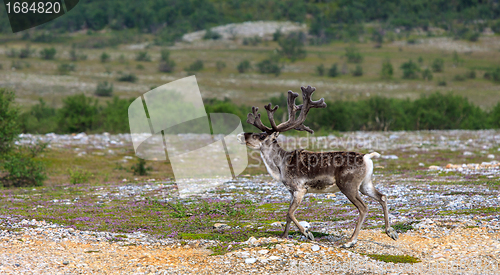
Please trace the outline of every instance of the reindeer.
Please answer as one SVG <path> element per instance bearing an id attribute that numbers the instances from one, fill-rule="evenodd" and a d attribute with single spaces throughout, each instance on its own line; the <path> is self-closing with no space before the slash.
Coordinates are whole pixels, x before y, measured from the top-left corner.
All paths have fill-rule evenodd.
<path id="1" fill-rule="evenodd" d="M 248 114 L 247 122 L 260 129 L 263 133 L 241 133 L 236 137 L 241 144 L 245 144 L 250 148 L 260 150 L 261 156 L 270 175 L 276 180 L 283 183 L 290 193 L 292 198 L 286 217 L 286 225 L 281 238 L 287 238 L 292 220 L 306 238 L 314 240 L 313 234 L 302 226 L 295 217 L 294 214 L 302 201 L 306 193 L 334 193 L 340 191 L 355 205 L 359 212 L 359 217 L 353 234 L 343 247 L 348 248 L 356 244 L 359 232 L 368 211 L 367 205 L 360 196 L 359 192 L 376 200 L 381 204 L 384 214 L 385 228 L 386 234 L 395 240 L 399 237 L 389 223 L 387 204 L 387 197 L 374 188 L 372 181 L 373 166 L 372 157 L 380 157 L 379 153 L 364 154 L 353 152 L 311 152 L 300 149 L 291 151 L 286 151 L 279 146 L 277 139 L 280 133 L 294 129 L 300 131 L 306 131 L 312 134 L 313 130 L 303 124 L 311 108 L 325 108 L 326 104 L 323 98 L 317 101 L 312 101 L 311 97 L 316 88 L 310 87 L 301 87 L 303 99 L 303 104 L 296 106 L 295 101 L 299 94 L 288 90 L 288 120 L 276 126 L 274 115 L 279 106 L 265 105 L 271 127 L 267 127 L 262 123 L 257 107 L 252 107 L 252 112 Z M 297 118 L 296 111 L 300 111 Z"/>

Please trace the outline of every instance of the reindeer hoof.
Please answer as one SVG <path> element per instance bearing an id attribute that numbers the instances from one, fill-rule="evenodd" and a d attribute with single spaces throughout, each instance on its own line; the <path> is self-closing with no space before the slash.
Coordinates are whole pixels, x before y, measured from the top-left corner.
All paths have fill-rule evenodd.
<path id="1" fill-rule="evenodd" d="M 316 240 L 315 239 L 313 234 L 311 234 L 313 233 L 307 230 L 305 230 L 304 234 L 306 238 L 307 238 L 312 241 Z"/>
<path id="2" fill-rule="evenodd" d="M 353 240 L 355 241 L 351 241 L 346 243 L 341 246 L 343 248 L 350 248 L 354 246 L 356 244 L 357 240 Z"/>
<path id="3" fill-rule="evenodd" d="M 396 240 L 398 239 L 398 235 L 396 231 L 396 230 L 391 227 L 390 227 L 386 230 L 386 234 L 393 239 Z"/>

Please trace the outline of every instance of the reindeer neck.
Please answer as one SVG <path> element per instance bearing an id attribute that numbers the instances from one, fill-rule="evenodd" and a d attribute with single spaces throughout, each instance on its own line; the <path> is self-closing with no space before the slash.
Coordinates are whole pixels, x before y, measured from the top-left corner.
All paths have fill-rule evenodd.
<path id="1" fill-rule="evenodd" d="M 286 155 L 287 151 L 281 148 L 277 142 L 275 142 L 268 146 L 261 147 L 261 156 L 267 169 L 269 173 L 275 180 L 280 181 L 281 176 L 281 172 L 279 166 L 282 161 Z"/>

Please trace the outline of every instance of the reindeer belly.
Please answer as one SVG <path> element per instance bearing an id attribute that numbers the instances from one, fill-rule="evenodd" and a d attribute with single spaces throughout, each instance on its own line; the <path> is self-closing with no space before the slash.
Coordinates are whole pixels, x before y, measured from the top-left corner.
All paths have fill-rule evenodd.
<path id="1" fill-rule="evenodd" d="M 340 191 L 338 187 L 335 182 L 335 178 L 333 177 L 317 177 L 319 178 L 312 179 L 305 182 L 305 186 L 307 187 L 308 193 L 334 193 Z"/>

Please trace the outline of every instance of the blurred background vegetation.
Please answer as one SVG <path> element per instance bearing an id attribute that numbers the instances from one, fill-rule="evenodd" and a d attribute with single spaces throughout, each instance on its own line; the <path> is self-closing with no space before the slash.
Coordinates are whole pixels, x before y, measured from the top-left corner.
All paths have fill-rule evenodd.
<path id="1" fill-rule="evenodd" d="M 5 9 L 0 7 L 0 70 L 0 86 L 14 91 L 19 108 L 19 130 L 26 133 L 128 132 L 127 109 L 132 99 L 155 87 L 190 74 L 196 74 L 202 91 L 208 113 L 225 112 L 237 114 L 244 122 L 251 105 L 262 106 L 270 100 L 281 107 L 277 115 L 281 118 L 286 105 L 285 93 L 289 88 L 297 91 L 300 85 L 318 86 L 315 97 L 325 97 L 329 107 L 325 110 L 311 112 L 309 120 L 314 129 L 326 133 L 333 131 L 376 130 L 479 129 L 500 127 L 500 65 L 500 36 L 500 6 L 498 1 L 461 0 L 457 1 L 404 0 L 390 1 L 299 0 L 245 1 L 196 0 L 98 1 L 87 0 L 64 16 L 34 29 L 12 35 Z M 226 38 L 212 27 L 233 23 L 260 21 L 294 21 L 306 29 L 288 32 L 278 29 L 268 38 L 258 35 Z M 182 36 L 193 31 L 205 31 L 201 41 L 184 42 Z M 244 123 L 245 130 L 255 130 Z"/>

